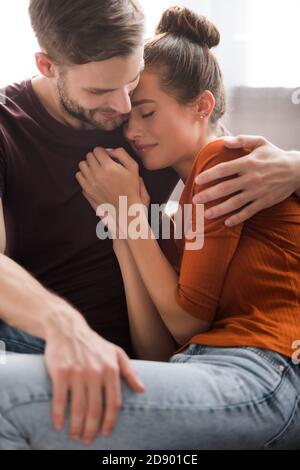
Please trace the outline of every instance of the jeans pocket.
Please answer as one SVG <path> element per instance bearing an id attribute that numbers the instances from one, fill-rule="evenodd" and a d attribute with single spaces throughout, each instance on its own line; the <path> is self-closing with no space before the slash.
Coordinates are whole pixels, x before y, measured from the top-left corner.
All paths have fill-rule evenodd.
<path id="1" fill-rule="evenodd" d="M 250 346 L 242 346 L 241 349 L 247 350 L 252 352 L 271 365 L 278 373 L 283 374 L 284 371 L 289 367 L 290 363 L 289 359 L 284 357 L 279 354 L 272 351 L 267 350 L 254 347 Z"/>
<path id="2" fill-rule="evenodd" d="M 169 362 L 179 362 L 184 363 L 189 361 L 191 356 L 196 356 L 200 355 L 203 351 L 205 347 L 205 346 L 198 344 L 189 344 L 184 350 L 179 353 L 173 355 L 169 360 Z"/>
<path id="3" fill-rule="evenodd" d="M 290 417 L 288 421 L 282 430 L 275 436 L 264 445 L 263 450 L 300 450 L 300 395 L 298 395 Z"/>
<path id="4" fill-rule="evenodd" d="M 0 339 L 4 344 L 7 352 L 13 352 L 23 354 L 43 354 L 45 349 L 45 341 L 42 339 L 34 337 L 22 331 L 8 325 L 1 321 L 0 322 Z"/>

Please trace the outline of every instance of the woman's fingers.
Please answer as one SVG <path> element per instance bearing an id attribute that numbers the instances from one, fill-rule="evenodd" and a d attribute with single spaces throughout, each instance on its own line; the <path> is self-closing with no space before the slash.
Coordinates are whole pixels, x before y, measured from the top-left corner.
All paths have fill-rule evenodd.
<path id="1" fill-rule="evenodd" d="M 88 166 L 92 173 L 94 173 L 99 170 L 100 166 L 100 164 L 94 153 L 91 153 L 91 152 L 87 154 L 87 160 Z"/>
<path id="2" fill-rule="evenodd" d="M 83 189 L 85 189 L 87 185 L 87 181 L 86 180 L 81 172 L 77 172 L 75 176 L 77 180 L 82 188 Z"/>
<path id="3" fill-rule="evenodd" d="M 96 159 L 100 165 L 104 168 L 105 168 L 113 163 L 112 160 L 108 154 L 103 148 L 99 147 L 98 147 L 94 149 L 93 154 Z"/>
<path id="4" fill-rule="evenodd" d="M 122 164 L 126 169 L 136 171 L 138 174 L 139 170 L 139 166 L 137 162 L 122 148 L 119 148 L 115 149 L 108 153 L 113 157 L 116 157 Z"/>
<path id="5" fill-rule="evenodd" d="M 80 171 L 84 177 L 85 177 L 87 181 L 92 181 L 93 179 L 91 169 L 89 167 L 88 163 L 86 161 L 82 161 L 81 163 L 80 161 L 79 167 Z"/>

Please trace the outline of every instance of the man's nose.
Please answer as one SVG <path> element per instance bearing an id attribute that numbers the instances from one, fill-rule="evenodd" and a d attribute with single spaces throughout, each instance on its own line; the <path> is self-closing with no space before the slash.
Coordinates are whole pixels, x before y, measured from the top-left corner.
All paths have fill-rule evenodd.
<path id="1" fill-rule="evenodd" d="M 124 89 L 123 90 L 119 90 L 116 93 L 114 100 L 114 109 L 116 109 L 119 113 L 124 114 L 128 114 L 130 113 L 132 108 L 130 96 L 128 90 Z"/>

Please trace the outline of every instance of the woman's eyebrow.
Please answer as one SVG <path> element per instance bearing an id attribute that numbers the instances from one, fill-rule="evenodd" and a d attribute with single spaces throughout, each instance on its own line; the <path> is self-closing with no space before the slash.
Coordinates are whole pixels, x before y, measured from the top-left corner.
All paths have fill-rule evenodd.
<path id="1" fill-rule="evenodd" d="M 156 101 L 148 99 L 145 99 L 141 100 L 137 100 L 132 102 L 132 107 L 135 107 L 143 104 L 152 103 L 156 103 Z"/>

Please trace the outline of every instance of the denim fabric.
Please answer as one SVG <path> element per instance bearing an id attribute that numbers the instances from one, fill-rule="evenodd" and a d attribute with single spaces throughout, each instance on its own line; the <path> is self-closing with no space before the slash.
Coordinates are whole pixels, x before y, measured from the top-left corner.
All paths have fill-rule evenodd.
<path id="1" fill-rule="evenodd" d="M 5 349 L 9 352 L 13 352 L 23 354 L 43 354 L 45 349 L 45 341 L 41 339 L 31 336 L 22 331 L 15 328 L 9 326 L 0 320 L 0 341 L 5 344 Z"/>
<path id="2" fill-rule="evenodd" d="M 227 348 L 214 347 L 192 344 L 183 351 L 171 357 L 169 362 L 159 362 L 132 360 L 132 364 L 147 389 L 143 394 L 133 392 L 126 383 L 122 381 L 122 405 L 117 424 L 111 436 L 104 438 L 100 434 L 90 446 L 68 439 L 68 419 L 63 431 L 55 431 L 51 424 L 51 407 L 52 391 L 43 356 L 8 354 L 6 365 L 0 366 L 0 449 L 45 449 L 142 450 L 221 449 L 300 449 L 300 367 L 295 365 L 287 358 L 272 352 L 251 347 Z"/>

